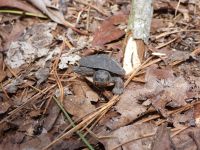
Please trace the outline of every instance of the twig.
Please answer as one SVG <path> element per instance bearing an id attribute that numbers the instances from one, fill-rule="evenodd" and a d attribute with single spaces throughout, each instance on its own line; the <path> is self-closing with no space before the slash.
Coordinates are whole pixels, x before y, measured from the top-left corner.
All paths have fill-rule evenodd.
<path id="1" fill-rule="evenodd" d="M 172 138 L 178 134 L 189 128 L 189 126 L 187 126 L 183 128 L 171 135 L 171 139 Z"/>
<path id="2" fill-rule="evenodd" d="M 167 36 L 173 34 L 183 32 L 200 32 L 200 30 L 177 30 L 176 28 L 176 30 L 168 32 L 165 32 L 157 36 L 155 36 L 155 39 L 159 39 L 159 38 Z"/>
<path id="3" fill-rule="evenodd" d="M 166 43 L 164 43 L 156 47 L 158 49 L 159 49 L 166 46 L 170 44 L 178 39 L 178 37 L 175 38 Z"/>
<path id="4" fill-rule="evenodd" d="M 87 13 L 87 18 L 86 29 L 88 32 L 89 28 L 90 16 L 90 11 L 91 7 L 89 6 Z"/>
<path id="5" fill-rule="evenodd" d="M 20 15 L 23 15 L 35 17 L 44 18 L 45 19 L 49 17 L 39 14 L 38 14 L 27 12 L 15 10 L 0 10 L 0 13 L 8 13 Z"/>
<path id="6" fill-rule="evenodd" d="M 175 17 L 176 17 L 178 9 L 180 5 L 181 0 L 179 0 L 177 5 L 176 8 L 175 13 Z"/>

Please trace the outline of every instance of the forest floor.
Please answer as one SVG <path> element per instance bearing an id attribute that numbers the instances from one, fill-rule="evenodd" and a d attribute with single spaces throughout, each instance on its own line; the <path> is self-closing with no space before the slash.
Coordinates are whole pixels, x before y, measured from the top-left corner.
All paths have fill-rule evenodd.
<path id="1" fill-rule="evenodd" d="M 58 6 L 59 11 L 40 0 L 30 3 L 18 0 L 0 0 L 0 115 L 0 149 L 11 150 L 39 150 L 43 149 L 62 150 L 80 150 L 84 149 L 115 150 L 151 150 L 170 149 L 193 150 L 200 149 L 200 103 L 199 99 L 200 87 L 200 0 L 153 0 L 153 6 L 154 10 L 149 41 L 145 51 L 144 63 L 129 76 L 123 78 L 125 85 L 123 95 L 113 95 L 112 87 L 99 88 L 87 79 L 73 71 L 73 67 L 78 65 L 81 58 L 90 55 L 107 54 L 121 64 L 126 43 L 126 32 L 131 5 L 130 0 L 59 0 L 52 1 Z M 44 12 L 50 19 L 40 12 Z M 30 14 L 24 12 L 32 12 Z"/>

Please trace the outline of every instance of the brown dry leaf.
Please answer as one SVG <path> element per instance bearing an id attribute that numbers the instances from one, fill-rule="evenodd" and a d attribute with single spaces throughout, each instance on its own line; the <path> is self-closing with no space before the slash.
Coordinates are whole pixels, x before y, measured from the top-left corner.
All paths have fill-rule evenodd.
<path id="1" fill-rule="evenodd" d="M 120 50 L 123 48 L 123 41 L 118 41 L 120 42 L 111 43 L 106 45 L 107 49 L 111 49 Z"/>
<path id="2" fill-rule="evenodd" d="M 149 97 L 152 103 L 152 104 L 155 108 L 158 111 L 165 117 L 167 117 L 167 113 L 165 109 L 165 107 L 166 105 L 172 107 L 172 108 L 176 108 L 182 106 L 183 106 L 186 104 L 185 100 L 187 97 L 187 90 L 188 92 L 190 86 L 189 85 L 185 79 L 181 76 L 180 77 L 176 77 L 173 75 L 173 71 L 169 69 L 158 69 L 150 67 L 149 69 L 148 67 L 147 73 L 145 77 L 147 81 L 146 85 L 148 85 L 147 87 L 150 89 L 155 89 L 153 93 L 154 93 L 154 95 L 150 97 Z M 157 87 L 154 86 L 157 85 Z"/>
<path id="3" fill-rule="evenodd" d="M 191 133 L 194 134 L 194 138 L 198 141 L 199 141 L 200 135 L 200 128 L 190 128 L 188 129 L 187 129 L 177 135 L 172 139 L 175 145 L 176 145 L 176 149 L 179 150 L 195 150 L 199 149 L 199 144 L 197 148 L 197 144 L 194 140 L 190 135 Z"/>
<path id="4" fill-rule="evenodd" d="M 23 150 L 28 149 L 32 149 L 37 150 L 41 149 L 45 146 L 49 144 L 51 142 L 50 140 L 50 136 L 49 138 L 48 134 L 41 134 L 40 136 L 36 136 L 29 140 L 28 140 L 25 142 L 21 144 L 20 145 L 20 149 L 25 149 Z"/>
<path id="5" fill-rule="evenodd" d="M 173 66 L 177 64 L 181 64 L 179 63 L 184 62 L 190 58 L 191 56 L 190 52 L 186 51 L 173 50 L 165 49 L 161 49 L 163 50 L 156 51 L 154 52 L 162 53 L 166 55 L 162 56 L 161 57 L 166 64 L 167 65 Z"/>
<path id="6" fill-rule="evenodd" d="M 189 11 L 186 6 L 185 6 L 180 3 L 179 7 L 177 9 L 178 2 L 174 1 L 169 1 L 171 2 L 168 2 L 173 9 L 176 10 L 176 8 L 178 12 L 182 13 L 185 21 L 188 22 L 189 22 L 190 18 Z"/>
<path id="7" fill-rule="evenodd" d="M 31 2 L 34 6 L 40 10 L 55 22 L 63 25 L 67 25 L 71 27 L 73 27 L 73 25 L 66 21 L 63 15 L 56 7 L 52 5 L 51 1 L 47 0 L 26 0 L 30 2 Z"/>
<path id="8" fill-rule="evenodd" d="M 110 17 L 102 23 L 100 27 L 98 28 L 94 34 L 94 38 L 92 44 L 93 47 L 98 46 L 102 47 L 103 45 L 118 39 L 123 36 L 124 36 L 125 32 L 125 31 L 120 29 L 117 25 L 126 23 L 127 21 L 128 15 L 124 14 L 125 13 L 120 13 L 120 14 Z"/>
<path id="9" fill-rule="evenodd" d="M 15 1 L 11 0 L 1 0 L 0 3 L 0 7 L 8 7 L 15 8 L 29 12 L 35 13 L 39 15 L 41 15 L 40 11 L 33 7 L 28 3 L 24 1 L 18 0 L 13 0 Z"/>
<path id="10" fill-rule="evenodd" d="M 11 25 L 0 26 L 0 36 L 2 39 L 1 44 L 0 51 L 4 51 L 8 50 L 10 45 L 12 41 L 16 41 L 20 36 L 23 31 L 26 27 L 26 25 L 24 25 L 18 21 L 15 24 L 10 26 Z"/>
<path id="11" fill-rule="evenodd" d="M 172 114 L 172 120 L 173 126 L 177 128 L 181 128 L 185 126 L 195 126 L 194 112 L 191 108 L 190 110 L 179 113 Z"/>
<path id="12" fill-rule="evenodd" d="M 95 110 L 95 106 L 91 104 L 91 101 L 93 101 L 93 98 L 91 99 L 87 97 L 86 97 L 86 91 L 85 91 L 88 87 L 88 86 L 85 82 L 81 81 L 77 81 L 77 82 L 73 84 L 74 95 L 70 95 L 65 97 L 64 104 L 65 109 L 72 115 L 77 118 L 80 118 L 91 112 Z M 88 97 L 90 94 L 87 95 Z"/>
<path id="13" fill-rule="evenodd" d="M 55 144 L 52 148 L 52 150 L 76 150 L 81 148 L 79 147 L 84 147 L 85 146 L 81 140 L 73 139 L 75 138 L 69 138 L 71 139 L 63 140 L 57 144 Z M 84 150 L 83 148 L 82 150 Z"/>
<path id="14" fill-rule="evenodd" d="M 186 51 L 172 51 L 172 52 L 168 54 L 168 56 L 164 61 L 168 63 L 170 65 L 174 65 L 180 63 L 178 62 L 183 62 L 189 59 L 190 57 L 190 53 Z"/>
<path id="15" fill-rule="evenodd" d="M 13 134 L 11 134 L 3 138 L 0 145 L 0 149 L 2 150 L 6 149 L 4 150 L 20 150 L 20 145 L 23 140 L 25 135 L 23 134 L 25 133 L 17 132 Z"/>
<path id="16" fill-rule="evenodd" d="M 47 111 L 48 115 L 46 118 L 45 118 L 43 126 L 47 131 L 51 130 L 54 124 L 58 117 L 60 112 L 60 108 L 56 105 L 54 104 L 56 103 L 51 102 L 48 108 L 48 113 Z"/>
<path id="17" fill-rule="evenodd" d="M 184 20 L 188 22 L 190 18 L 189 17 L 189 10 L 185 7 L 187 6 L 185 6 L 180 3 L 179 7 L 177 8 L 178 2 L 179 1 L 167 0 L 169 1 L 163 0 L 154 0 L 153 2 L 153 6 L 154 10 L 160 10 L 158 9 L 162 10 L 164 9 L 168 10 L 170 9 L 175 10 L 177 9 L 177 11 L 183 14 L 184 18 Z"/>
<path id="18" fill-rule="evenodd" d="M 130 83 L 129 85 L 121 96 L 120 100 L 116 105 L 115 107 L 117 112 L 121 114 L 121 116 L 117 119 L 111 119 L 116 121 L 113 121 L 109 122 L 106 124 L 109 128 L 114 129 L 121 127 L 128 124 L 138 117 L 141 114 L 145 112 L 147 108 L 144 106 L 138 103 L 137 99 L 138 95 L 139 97 L 140 91 L 136 89 L 142 88 L 139 86 L 135 86 L 135 84 Z"/>
<path id="19" fill-rule="evenodd" d="M 41 116 L 41 110 L 32 110 L 29 114 L 31 118 L 36 118 L 40 116 Z"/>
<path id="20" fill-rule="evenodd" d="M 38 61 L 38 65 L 43 66 L 44 66 L 47 61 L 51 59 L 52 59 L 53 55 L 56 55 L 60 49 L 57 47 L 49 48 L 52 43 L 54 37 L 52 33 L 52 31 L 56 29 L 57 25 L 58 24 L 54 23 L 50 22 L 51 23 L 44 23 L 38 24 L 31 26 L 26 30 L 25 30 L 23 35 L 20 36 L 20 39 L 11 43 L 7 52 L 7 56 L 5 60 L 6 64 L 10 66 L 11 68 L 15 68 L 19 67 L 24 64 L 36 61 L 35 59 L 40 58 Z"/>
<path id="21" fill-rule="evenodd" d="M 155 140 L 153 144 L 152 145 L 152 149 L 150 150 L 162 150 L 160 149 L 167 150 L 175 150 L 175 146 L 172 141 L 170 137 L 169 130 L 168 131 L 167 126 L 168 125 L 164 124 L 159 127 L 158 128 L 155 136 Z"/>
<path id="22" fill-rule="evenodd" d="M 153 18 L 152 20 L 151 27 L 151 33 L 154 33 L 162 28 L 166 27 L 167 25 L 165 21 L 164 23 L 164 19 Z"/>
<path id="23" fill-rule="evenodd" d="M 148 135 L 156 132 L 156 126 L 148 123 L 142 123 L 144 124 L 131 125 L 123 127 L 122 127 L 104 135 L 103 136 L 108 136 L 112 138 L 109 138 L 100 140 L 103 144 L 106 150 L 111 150 L 120 144 L 122 144 L 130 140 L 131 139 L 137 139 L 146 135 Z M 153 137 L 147 137 L 149 138 L 144 138 L 140 140 L 133 141 L 123 145 L 115 150 L 122 150 L 120 149 L 127 150 L 150 150 L 151 148 L 150 149 L 153 139 Z M 101 136 L 103 135 L 99 135 Z"/>

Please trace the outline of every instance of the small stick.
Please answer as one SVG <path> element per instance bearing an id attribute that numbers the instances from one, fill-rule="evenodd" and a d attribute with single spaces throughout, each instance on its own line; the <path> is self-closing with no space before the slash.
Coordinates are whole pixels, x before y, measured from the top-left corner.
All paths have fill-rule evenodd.
<path id="1" fill-rule="evenodd" d="M 80 0 L 74 0 L 74 1 L 88 6 L 96 10 L 103 15 L 108 17 L 109 15 L 104 12 L 104 11 L 100 9 L 96 6 Z"/>
<path id="2" fill-rule="evenodd" d="M 158 49 L 159 49 L 166 46 L 170 44 L 178 39 L 178 37 L 175 38 L 171 40 L 166 43 L 164 43 L 156 47 Z"/>

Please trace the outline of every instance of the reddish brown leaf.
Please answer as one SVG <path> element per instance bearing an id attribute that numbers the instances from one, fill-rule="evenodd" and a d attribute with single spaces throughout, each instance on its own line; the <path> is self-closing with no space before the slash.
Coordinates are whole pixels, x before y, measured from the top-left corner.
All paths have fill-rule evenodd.
<path id="1" fill-rule="evenodd" d="M 94 40 L 93 38 L 92 46 L 102 46 L 107 43 L 111 42 L 118 39 L 124 35 L 125 33 L 125 31 L 121 30 L 116 26 L 122 23 L 126 23 L 127 21 L 127 15 L 122 13 L 119 14 L 114 16 L 113 16 L 104 21 L 100 27 L 97 30 L 94 35 Z"/>
<path id="2" fill-rule="evenodd" d="M 162 28 L 167 26 L 167 23 L 164 22 L 164 19 L 160 19 L 154 18 L 153 20 L 152 18 L 151 28 L 151 32 L 154 33 L 158 30 Z"/>
<path id="3" fill-rule="evenodd" d="M 78 118 L 80 118 L 89 113 L 95 110 L 95 106 L 91 104 L 91 101 L 96 101 L 96 99 L 98 99 L 96 95 L 95 97 L 93 92 L 91 95 L 91 91 L 92 91 L 85 82 L 81 81 L 79 81 L 73 84 L 74 95 L 67 95 L 69 96 L 65 97 L 64 104 L 65 109 L 71 114 Z"/>
<path id="4" fill-rule="evenodd" d="M 160 149 L 167 150 L 175 150 L 175 146 L 172 141 L 170 137 L 169 130 L 167 128 L 166 124 L 162 125 L 157 129 L 157 132 L 155 136 L 155 140 L 152 146 L 152 150 L 162 150 Z"/>
<path id="5" fill-rule="evenodd" d="M 0 35 L 2 38 L 1 47 L 3 48 L 0 48 L 0 51 L 4 51 L 8 50 L 10 45 L 12 41 L 14 41 L 18 38 L 19 38 L 21 34 L 25 28 L 27 26 L 25 26 L 19 22 L 15 22 L 17 23 L 15 24 L 14 25 L 9 27 L 5 26 L 6 27 L 2 26 L 0 28 Z M 10 32 L 8 32 L 8 30 L 4 28 L 9 28 Z"/>

